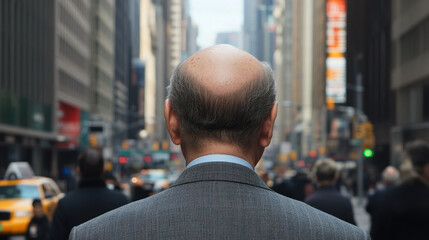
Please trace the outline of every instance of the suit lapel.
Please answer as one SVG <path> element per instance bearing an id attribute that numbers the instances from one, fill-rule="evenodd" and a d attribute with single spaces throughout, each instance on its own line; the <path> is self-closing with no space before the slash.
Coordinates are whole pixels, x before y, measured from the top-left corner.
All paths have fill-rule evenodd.
<path id="1" fill-rule="evenodd" d="M 202 163 L 186 169 L 179 177 L 175 183 L 170 186 L 174 187 L 189 183 L 205 181 L 223 181 L 234 182 L 251 185 L 269 190 L 271 189 L 259 178 L 255 172 L 246 167 L 236 164 L 232 163 L 220 162 L 214 162 L 210 163 Z"/>

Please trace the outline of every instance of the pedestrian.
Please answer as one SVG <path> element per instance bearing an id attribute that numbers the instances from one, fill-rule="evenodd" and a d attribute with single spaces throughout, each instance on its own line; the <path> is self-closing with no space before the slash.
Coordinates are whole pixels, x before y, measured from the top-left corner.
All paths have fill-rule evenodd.
<path id="1" fill-rule="evenodd" d="M 309 172 L 306 168 L 299 168 L 296 173 L 290 180 L 290 181 L 292 188 L 292 193 L 291 197 L 296 200 L 304 202 L 306 198 L 313 194 L 315 190 L 315 188 L 311 179 Z"/>
<path id="2" fill-rule="evenodd" d="M 382 197 L 380 201 L 380 207 L 377 218 L 372 226 L 373 239 L 390 239 L 388 240 L 403 239 L 411 240 L 418 239 L 428 239 L 429 233 L 429 145 L 427 141 L 417 140 L 407 144 L 405 148 L 406 155 L 409 159 L 416 174 L 411 175 L 397 186 L 387 191 Z"/>
<path id="3" fill-rule="evenodd" d="M 168 91 L 164 112 L 167 128 L 173 143 L 180 145 L 187 167 L 174 184 L 162 192 L 148 198 L 131 203 L 126 206 L 103 215 L 73 229 L 70 236 L 70 240 L 81 239 L 320 239 L 322 235 L 326 239 L 368 239 L 364 231 L 302 203 L 280 195 L 271 190 L 255 173 L 254 168 L 259 161 L 266 147 L 270 144 L 277 112 L 277 104 L 275 100 L 275 85 L 271 68 L 244 51 L 229 45 L 217 45 L 205 49 L 195 54 L 178 66 L 174 71 Z"/>
<path id="4" fill-rule="evenodd" d="M 99 153 L 95 150 L 90 149 L 86 151 L 78 157 L 78 167 L 77 172 L 80 177 L 77 189 L 66 194 L 64 198 L 60 200 L 56 209 L 53 217 L 51 237 L 56 240 L 64 240 L 68 239 L 71 229 L 76 226 L 102 214 L 129 203 L 124 194 L 117 191 L 108 189 L 103 178 L 104 162 Z"/>
<path id="5" fill-rule="evenodd" d="M 50 223 L 47 216 L 44 213 L 42 203 L 40 199 L 34 199 L 32 203 L 33 209 L 33 216 L 28 225 L 26 233 L 26 240 L 47 240 L 49 239 L 50 227 Z"/>
<path id="6" fill-rule="evenodd" d="M 382 183 L 383 187 L 382 188 L 375 191 L 368 199 L 367 205 L 366 206 L 366 210 L 371 216 L 371 223 L 377 222 L 376 221 L 378 209 L 382 208 L 382 204 L 381 199 L 384 194 L 395 186 L 399 180 L 400 176 L 399 172 L 396 168 L 392 166 L 388 166 L 383 170 L 382 175 Z M 373 236 L 373 231 L 371 226 L 370 235 Z"/>
<path id="7" fill-rule="evenodd" d="M 310 205 L 322 211 L 332 215 L 338 218 L 351 224 L 356 225 L 353 211 L 353 207 L 351 203 L 350 199 L 344 196 L 339 192 L 335 186 L 335 184 L 338 178 L 338 170 L 336 164 L 332 159 L 326 158 L 327 159 L 318 160 L 314 166 L 315 176 L 318 188 L 316 190 L 314 194 L 306 198 L 305 202 Z"/>

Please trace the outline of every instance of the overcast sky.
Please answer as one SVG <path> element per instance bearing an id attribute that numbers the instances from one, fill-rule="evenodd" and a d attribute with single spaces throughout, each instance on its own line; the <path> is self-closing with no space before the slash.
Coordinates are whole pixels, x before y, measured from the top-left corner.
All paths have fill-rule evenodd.
<path id="1" fill-rule="evenodd" d="M 243 20 L 243 0 L 190 0 L 190 12 L 193 20 L 198 26 L 198 37 L 197 42 L 200 47 L 204 48 L 215 44 L 216 36 L 218 32 L 222 32 L 241 31 Z"/>

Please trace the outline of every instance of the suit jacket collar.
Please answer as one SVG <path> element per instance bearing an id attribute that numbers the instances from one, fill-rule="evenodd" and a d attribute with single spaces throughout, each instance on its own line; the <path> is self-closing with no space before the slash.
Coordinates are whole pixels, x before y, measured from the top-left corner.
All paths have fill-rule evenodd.
<path id="1" fill-rule="evenodd" d="M 269 190 L 271 190 L 259 177 L 255 172 L 245 167 L 238 164 L 222 162 L 213 162 L 211 163 L 204 163 L 193 166 L 184 170 L 184 171 L 179 177 L 174 184 L 171 185 L 171 187 L 175 187 L 181 185 L 195 182 L 208 181 L 224 181 L 233 182 L 251 185 Z"/>

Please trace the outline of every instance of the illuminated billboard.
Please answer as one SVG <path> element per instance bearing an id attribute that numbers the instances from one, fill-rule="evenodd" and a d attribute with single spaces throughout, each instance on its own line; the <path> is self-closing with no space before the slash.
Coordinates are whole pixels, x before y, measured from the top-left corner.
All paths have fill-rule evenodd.
<path id="1" fill-rule="evenodd" d="M 346 50 L 346 0 L 327 0 L 327 22 L 326 43 L 327 47 L 326 72 L 326 99 L 333 99 L 337 103 L 342 103 L 346 102 L 346 60 L 345 56 Z"/>

